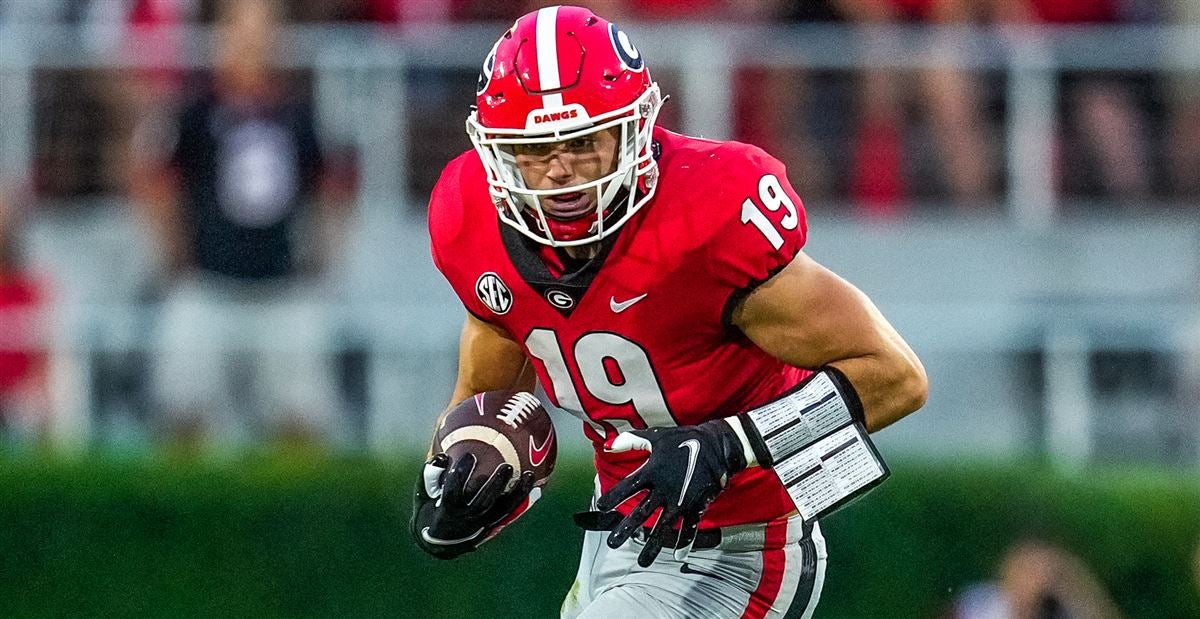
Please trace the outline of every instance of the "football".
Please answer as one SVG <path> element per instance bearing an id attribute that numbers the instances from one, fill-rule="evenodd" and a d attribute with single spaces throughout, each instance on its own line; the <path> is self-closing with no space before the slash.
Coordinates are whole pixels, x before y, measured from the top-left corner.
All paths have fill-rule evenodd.
<path id="1" fill-rule="evenodd" d="M 500 464 L 508 463 L 513 467 L 514 473 L 505 491 L 513 489 L 523 471 L 533 471 L 536 487 L 544 485 L 554 469 L 557 452 L 556 436 L 551 418 L 534 395 L 523 391 L 488 391 L 468 398 L 445 415 L 437 432 L 436 439 L 438 447 L 455 461 L 467 453 L 476 455 L 477 463 L 474 471 L 466 486 L 468 495 L 478 491 Z"/>

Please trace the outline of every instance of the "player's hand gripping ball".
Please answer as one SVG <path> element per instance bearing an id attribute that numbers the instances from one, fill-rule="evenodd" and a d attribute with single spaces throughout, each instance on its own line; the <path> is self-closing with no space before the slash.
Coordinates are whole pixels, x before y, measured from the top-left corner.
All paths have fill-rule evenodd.
<path id="1" fill-rule="evenodd" d="M 417 486 L 411 531 L 419 546 L 435 557 L 448 559 L 472 551 L 526 511 L 538 498 L 553 469 L 557 453 L 556 439 L 552 422 L 536 398 L 528 392 L 493 391 L 475 395 L 459 404 L 444 417 L 435 437 L 434 456 L 426 462 Z"/>

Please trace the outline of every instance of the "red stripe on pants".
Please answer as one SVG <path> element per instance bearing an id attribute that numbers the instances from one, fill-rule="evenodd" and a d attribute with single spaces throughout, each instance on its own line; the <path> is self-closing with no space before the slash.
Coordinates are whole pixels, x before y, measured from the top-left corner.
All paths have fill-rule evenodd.
<path id="1" fill-rule="evenodd" d="M 778 521 L 768 525 L 765 532 L 766 539 L 762 572 L 758 586 L 751 594 L 748 606 L 742 615 L 742 619 L 764 619 L 771 608 L 780 591 L 786 566 L 786 551 L 787 521 Z"/>

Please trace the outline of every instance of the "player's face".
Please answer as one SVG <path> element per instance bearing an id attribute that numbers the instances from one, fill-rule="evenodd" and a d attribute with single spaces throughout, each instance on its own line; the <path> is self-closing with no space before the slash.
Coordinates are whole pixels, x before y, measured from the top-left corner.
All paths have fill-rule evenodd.
<path id="1" fill-rule="evenodd" d="M 552 190 L 591 182 L 615 171 L 619 127 L 614 127 L 564 141 L 552 143 L 514 145 L 513 150 L 516 165 L 528 188 L 536 190 Z M 593 187 L 581 192 L 573 192 L 542 197 L 542 207 L 546 215 L 561 220 L 571 220 L 595 212 L 595 205 L 598 199 L 598 189 Z"/>

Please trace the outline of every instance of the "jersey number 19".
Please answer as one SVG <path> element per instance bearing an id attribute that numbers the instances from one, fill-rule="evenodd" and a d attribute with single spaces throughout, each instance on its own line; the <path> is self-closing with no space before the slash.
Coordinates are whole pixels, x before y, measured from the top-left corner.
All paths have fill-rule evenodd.
<path id="1" fill-rule="evenodd" d="M 622 431 L 647 427 L 668 427 L 677 425 L 669 410 L 661 387 L 645 350 L 634 342 L 612 332 L 589 332 L 576 341 L 572 352 L 580 381 L 573 378 L 557 334 L 550 329 L 538 328 L 531 331 L 524 342 L 529 353 L 543 364 L 550 379 L 556 404 L 569 411 L 581 415 L 594 429 L 607 435 L 610 431 Z M 589 414 L 582 404 L 575 385 L 580 383 L 594 399 L 615 406 L 629 406 L 636 421 L 609 417 L 601 419 Z"/>
<path id="2" fill-rule="evenodd" d="M 778 178 L 772 174 L 767 174 L 760 178 L 758 186 L 760 205 L 748 196 L 742 204 L 741 219 L 742 224 L 751 223 L 763 234 L 776 251 L 784 245 L 783 237 L 766 215 L 762 209 L 777 213 L 783 207 L 787 212 L 778 225 L 785 230 L 795 230 L 799 224 L 799 216 L 796 206 L 783 188 Z"/>

